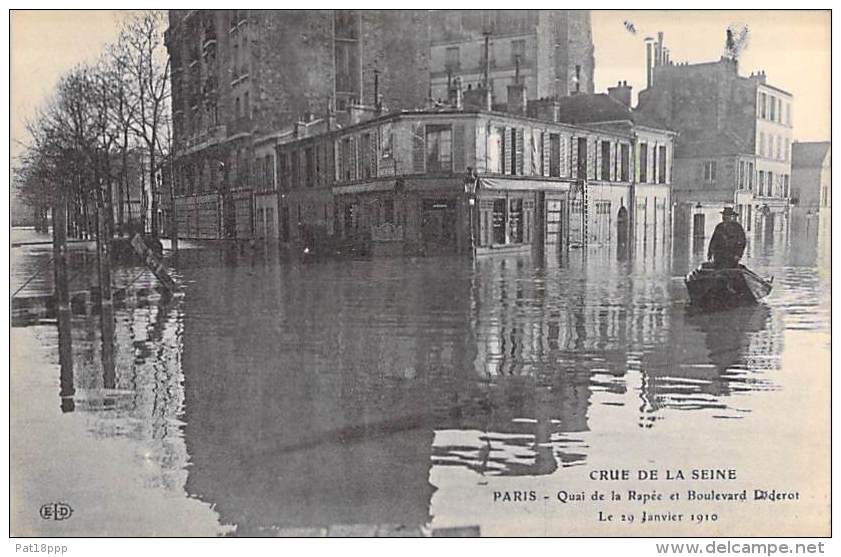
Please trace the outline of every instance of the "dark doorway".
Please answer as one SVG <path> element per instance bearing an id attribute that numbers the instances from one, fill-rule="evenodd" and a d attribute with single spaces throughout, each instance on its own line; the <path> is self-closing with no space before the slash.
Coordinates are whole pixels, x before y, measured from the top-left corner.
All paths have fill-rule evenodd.
<path id="1" fill-rule="evenodd" d="M 427 251 L 437 252 L 444 251 L 453 251 L 457 248 L 456 233 L 456 202 L 452 199 L 424 199 L 422 206 L 422 238 Z"/>
<path id="2" fill-rule="evenodd" d="M 618 210 L 617 219 L 617 245 L 621 248 L 627 247 L 628 242 L 629 228 L 629 218 L 627 209 L 623 206 Z"/>

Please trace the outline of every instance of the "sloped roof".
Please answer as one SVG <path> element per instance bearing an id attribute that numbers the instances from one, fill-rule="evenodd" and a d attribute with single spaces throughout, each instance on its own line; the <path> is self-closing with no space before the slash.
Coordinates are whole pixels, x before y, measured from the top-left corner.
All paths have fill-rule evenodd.
<path id="1" fill-rule="evenodd" d="M 818 167 L 822 166 L 824 161 L 831 150 L 831 142 L 796 142 L 792 144 L 792 167 Z"/>
<path id="2" fill-rule="evenodd" d="M 602 93 L 598 94 L 578 94 L 558 99 L 559 107 L 559 118 L 561 122 L 573 124 L 580 124 L 622 121 L 629 121 L 639 125 L 665 130 L 669 129 L 665 124 L 648 115 L 632 109 L 620 101 L 607 94 Z"/>

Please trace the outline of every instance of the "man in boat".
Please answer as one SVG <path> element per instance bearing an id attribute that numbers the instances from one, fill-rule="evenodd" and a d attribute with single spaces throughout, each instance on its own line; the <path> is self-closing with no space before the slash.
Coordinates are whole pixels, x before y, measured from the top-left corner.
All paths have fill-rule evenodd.
<path id="1" fill-rule="evenodd" d="M 712 261 L 716 268 L 736 268 L 744 252 L 746 241 L 744 229 L 736 219 L 738 215 L 729 205 L 722 212 L 722 221 L 716 227 L 708 248 L 708 260 Z"/>

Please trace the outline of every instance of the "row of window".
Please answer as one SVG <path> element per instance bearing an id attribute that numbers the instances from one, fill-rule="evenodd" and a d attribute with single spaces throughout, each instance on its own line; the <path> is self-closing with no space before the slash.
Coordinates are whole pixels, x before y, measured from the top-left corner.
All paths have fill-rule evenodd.
<path id="1" fill-rule="evenodd" d="M 766 158 L 787 161 L 790 159 L 790 140 L 781 136 L 760 132 L 759 137 L 759 141 L 757 147 L 757 155 Z"/>
<path id="2" fill-rule="evenodd" d="M 667 181 L 668 164 L 667 163 L 667 151 L 666 146 L 661 145 L 655 146 L 650 146 L 646 143 L 640 143 L 639 150 L 639 183 L 656 183 L 665 184 Z M 650 150 L 652 159 L 651 164 L 648 161 L 649 151 Z M 653 170 L 650 176 L 648 170 Z"/>
<path id="3" fill-rule="evenodd" d="M 256 190 L 293 189 L 337 182 L 350 182 L 405 172 L 437 174 L 449 174 L 459 171 L 465 164 L 465 130 L 464 125 L 415 123 L 411 130 L 411 160 L 397 162 L 394 149 L 395 133 L 391 124 L 386 124 L 362 133 L 341 138 L 333 143 L 317 142 L 296 148 L 282 149 L 277 153 L 276 173 L 272 154 L 252 159 L 249 169 L 244 166 L 245 152 L 241 149 L 228 170 L 230 185 L 245 185 L 246 178 Z M 523 128 L 492 126 L 487 137 L 487 172 L 493 174 L 538 176 L 627 182 L 631 180 L 631 147 L 629 143 L 580 137 Z M 639 182 L 644 183 L 667 183 L 667 146 L 641 143 L 639 151 Z M 190 192 L 212 186 L 213 178 L 201 177 L 196 189 L 189 185 Z"/>
<path id="4" fill-rule="evenodd" d="M 789 198 L 790 178 L 787 174 L 775 174 L 771 171 L 759 170 L 755 175 L 753 162 L 739 161 L 737 168 L 737 174 L 736 179 L 739 189 L 746 189 L 753 192 L 756 179 L 756 191 L 758 196 L 775 196 Z M 714 184 L 717 179 L 717 161 L 704 161 L 703 166 L 703 179 L 706 184 Z"/>
<path id="5" fill-rule="evenodd" d="M 785 124 L 791 127 L 791 107 L 789 102 L 761 91 L 757 103 L 757 115 L 759 118 Z"/>
<path id="6" fill-rule="evenodd" d="M 757 195 L 768 197 L 777 197 L 788 198 L 790 191 L 789 175 L 785 174 L 775 174 L 770 171 L 760 171 L 758 173 L 758 180 Z"/>

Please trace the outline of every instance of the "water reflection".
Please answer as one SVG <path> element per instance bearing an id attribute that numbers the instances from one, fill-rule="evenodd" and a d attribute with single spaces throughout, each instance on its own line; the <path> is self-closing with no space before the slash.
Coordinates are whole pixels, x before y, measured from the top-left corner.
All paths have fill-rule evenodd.
<path id="1" fill-rule="evenodd" d="M 693 427 L 704 429 L 708 420 L 745 417 L 744 395 L 781 388 L 775 373 L 783 350 L 783 331 L 793 328 L 828 330 L 827 283 L 815 276 L 813 262 L 789 254 L 786 243 L 763 243 L 749 246 L 749 264 L 764 274 L 776 274 L 775 291 L 766 304 L 715 314 L 696 314 L 688 309 L 681 276 L 704 256 L 687 245 L 642 244 L 630 258 L 608 249 L 575 250 L 562 256 L 496 256 L 472 261 L 456 257 L 319 262 L 281 262 L 271 250 L 181 250 L 177 271 L 186 291 L 183 298 L 118 310 L 116 374 L 101 374 L 96 319 L 79 320 L 74 328 L 76 412 L 87 412 L 91 435 L 141 440 L 156 471 L 145 478 L 145 485 L 183 492 L 213 507 L 221 524 L 235 525 L 239 535 L 260 535 L 286 528 L 325 528 L 340 524 L 399 525 L 414 531 L 431 523 L 433 494 L 451 481 L 487 482 L 492 476 L 558 476 L 592 458 L 593 439 L 635 430 L 650 431 L 654 442 L 661 422 L 690 414 Z M 605 431 L 603 418 L 627 407 L 618 431 Z M 465 523 L 481 523 L 481 516 L 465 516 Z"/>
<path id="2" fill-rule="evenodd" d="M 625 406 L 631 390 L 642 400 L 641 416 L 650 417 L 672 409 L 707 409 L 727 418 L 740 415 L 728 400 L 734 392 L 773 387 L 748 366 L 752 352 L 775 358 L 783 347 L 767 332 L 771 309 L 762 305 L 724 317 L 687 314 L 681 283 L 671 279 L 668 260 L 652 264 L 618 260 L 613 254 L 596 251 L 547 260 L 525 255 L 468 261 L 458 258 L 408 259 L 280 265 L 261 254 L 245 266 L 228 258 L 184 260 L 182 272 L 189 286 L 184 309 L 185 436 L 192 463 L 187 492 L 214 504 L 224 522 L 238 525 L 238 533 L 261 533 L 275 528 L 318 527 L 352 523 L 418 526 L 430 522 L 431 469 L 463 468 L 478 475 L 549 475 L 586 462 L 594 393 L 600 393 L 600 406 Z M 641 385 L 629 382 L 629 372 L 641 373 Z M 656 419 L 642 419 L 637 425 L 652 427 Z"/>

